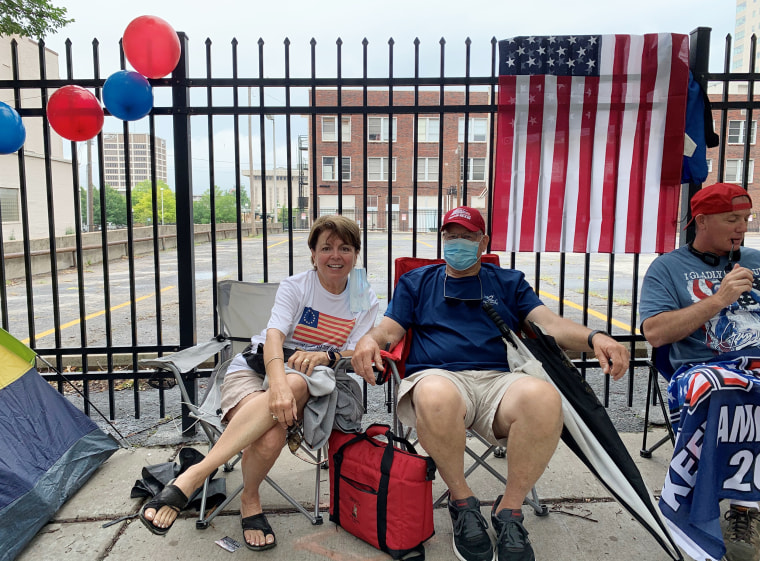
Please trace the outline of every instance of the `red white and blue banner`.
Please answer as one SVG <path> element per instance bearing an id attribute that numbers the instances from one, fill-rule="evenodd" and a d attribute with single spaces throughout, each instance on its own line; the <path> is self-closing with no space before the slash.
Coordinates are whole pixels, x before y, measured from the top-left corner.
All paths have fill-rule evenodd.
<path id="1" fill-rule="evenodd" d="M 731 361 L 717 362 L 692 368 L 684 367 L 673 376 L 668 388 L 668 398 L 676 441 L 673 454 L 662 490 L 659 506 L 668 521 L 674 540 L 691 558 L 700 561 L 723 558 L 726 551 L 720 524 L 720 499 L 760 501 L 760 385 L 757 377 L 760 358 L 742 357 Z"/>
<path id="2" fill-rule="evenodd" d="M 621 253 L 666 252 L 675 248 L 681 178 L 688 80 L 688 35 L 663 33 L 639 36 L 601 35 L 517 37 L 500 41 L 497 141 L 492 234 L 492 249 L 505 251 L 545 251 Z"/>

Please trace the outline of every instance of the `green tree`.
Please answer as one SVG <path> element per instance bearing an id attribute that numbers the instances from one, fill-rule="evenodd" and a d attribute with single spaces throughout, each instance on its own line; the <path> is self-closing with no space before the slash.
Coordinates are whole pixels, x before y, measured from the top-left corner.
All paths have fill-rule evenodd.
<path id="1" fill-rule="evenodd" d="M 107 184 L 105 188 L 106 208 L 106 219 L 107 223 L 112 224 L 118 227 L 123 227 L 127 224 L 126 201 L 126 197 Z M 96 186 L 93 190 L 93 221 L 96 226 L 101 226 L 101 214 L 100 191 Z M 80 195 L 82 218 L 84 223 L 86 223 L 86 197 L 86 189 L 80 187 Z"/>
<path id="2" fill-rule="evenodd" d="M 234 189 L 224 192 L 220 187 L 214 186 L 216 219 L 216 222 L 237 223 L 237 203 Z M 194 202 L 193 206 L 194 220 L 195 224 L 210 223 L 211 210 L 210 195 L 210 190 L 206 190 L 202 195 L 200 200 Z M 241 208 L 250 207 L 250 200 L 247 191 L 241 188 Z"/>
<path id="3" fill-rule="evenodd" d="M 133 218 L 134 222 L 139 223 L 148 224 L 152 223 L 153 217 L 152 185 L 150 179 L 137 184 L 132 191 L 132 200 Z M 175 196 L 169 187 L 165 182 L 158 181 L 156 191 L 156 200 L 157 220 L 159 224 L 172 224 L 176 222 L 176 207 Z"/>
<path id="4" fill-rule="evenodd" d="M 15 34 L 36 39 L 42 39 L 48 34 L 62 28 L 75 20 L 66 18 L 67 12 L 66 8 L 59 8 L 55 6 L 48 0 L 3 0 L 0 4 L 0 35 L 11 35 Z"/>

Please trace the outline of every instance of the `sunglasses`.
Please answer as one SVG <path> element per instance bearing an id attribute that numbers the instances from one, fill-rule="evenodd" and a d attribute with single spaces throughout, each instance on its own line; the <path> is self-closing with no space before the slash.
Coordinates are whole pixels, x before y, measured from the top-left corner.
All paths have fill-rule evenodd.
<path id="1" fill-rule="evenodd" d="M 309 450 L 302 446 L 303 438 L 303 423 L 300 421 L 288 427 L 287 432 L 287 444 L 291 453 L 299 459 L 311 464 L 320 466 L 327 463 L 328 458 L 321 459 L 321 450 L 315 455 Z"/>

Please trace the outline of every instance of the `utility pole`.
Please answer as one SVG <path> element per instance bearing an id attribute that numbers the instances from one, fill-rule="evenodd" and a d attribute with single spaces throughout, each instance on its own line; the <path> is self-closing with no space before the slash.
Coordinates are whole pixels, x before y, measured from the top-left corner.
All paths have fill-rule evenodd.
<path id="1" fill-rule="evenodd" d="M 92 157 L 91 153 L 92 145 L 92 139 L 88 139 L 86 143 L 87 157 L 87 217 L 88 231 L 93 233 L 94 229 L 93 195 L 92 166 Z"/>
<path id="2" fill-rule="evenodd" d="M 266 115 L 267 119 L 272 121 L 273 133 L 273 166 L 274 170 L 273 177 L 273 196 L 274 221 L 275 225 L 278 221 L 278 211 L 277 204 L 278 200 L 277 181 L 276 149 L 275 121 L 274 116 L 270 115 Z"/>
<path id="3" fill-rule="evenodd" d="M 251 236 L 255 235 L 255 205 L 254 172 L 253 156 L 252 141 L 252 116 L 249 112 L 248 119 L 248 137 L 249 173 L 250 218 L 251 224 Z M 249 85 L 248 90 L 248 99 L 249 109 L 252 105 L 252 99 L 251 88 Z"/>

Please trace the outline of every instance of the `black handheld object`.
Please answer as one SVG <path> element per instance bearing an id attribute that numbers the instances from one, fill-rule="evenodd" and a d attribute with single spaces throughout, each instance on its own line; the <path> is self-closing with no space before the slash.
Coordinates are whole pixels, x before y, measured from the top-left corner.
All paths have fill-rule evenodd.
<path id="1" fill-rule="evenodd" d="M 739 262 L 740 256 L 740 248 L 734 248 L 734 244 L 732 242 L 732 247 L 728 255 L 728 260 L 727 264 L 725 268 L 725 272 L 728 273 L 733 269 L 735 264 Z"/>
<path id="2" fill-rule="evenodd" d="M 507 344 L 509 344 L 516 348 L 516 346 L 511 339 L 511 331 L 490 303 L 483 301 L 481 307 L 498 328 L 505 346 L 505 351 L 509 352 Z"/>

